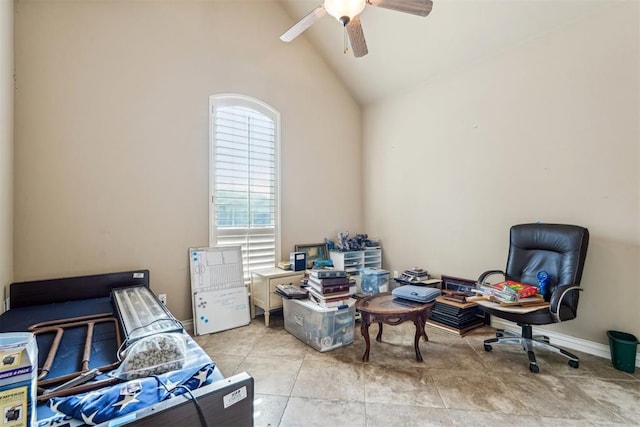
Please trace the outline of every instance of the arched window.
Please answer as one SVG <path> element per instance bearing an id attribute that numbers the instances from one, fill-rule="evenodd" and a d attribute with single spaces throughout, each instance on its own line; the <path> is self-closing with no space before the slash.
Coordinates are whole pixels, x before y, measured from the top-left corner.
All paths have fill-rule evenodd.
<path id="1" fill-rule="evenodd" d="M 279 113 L 268 105 L 256 99 L 241 95 L 224 94 L 210 96 L 210 245 L 242 245 L 245 280 L 249 278 L 251 272 L 257 269 L 275 266 L 276 260 L 280 260 L 279 246 L 279 132 L 280 124 Z"/>

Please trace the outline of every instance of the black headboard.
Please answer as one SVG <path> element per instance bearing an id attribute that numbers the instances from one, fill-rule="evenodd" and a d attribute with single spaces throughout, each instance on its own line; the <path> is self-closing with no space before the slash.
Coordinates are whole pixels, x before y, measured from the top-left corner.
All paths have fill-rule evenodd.
<path id="1" fill-rule="evenodd" d="M 143 285 L 149 288 L 149 270 L 136 270 L 132 271 L 73 277 L 50 279 L 34 281 L 11 283 L 9 293 L 9 309 L 15 308 L 61 302 L 104 297 L 110 296 L 112 288 L 134 285 Z"/>

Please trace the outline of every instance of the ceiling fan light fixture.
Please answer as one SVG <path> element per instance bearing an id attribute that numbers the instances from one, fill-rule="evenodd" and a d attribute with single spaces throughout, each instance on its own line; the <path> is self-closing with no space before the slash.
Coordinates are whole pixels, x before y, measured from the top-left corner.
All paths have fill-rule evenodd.
<path id="1" fill-rule="evenodd" d="M 342 18 L 347 17 L 348 21 L 352 19 L 363 11 L 366 5 L 366 0 L 324 0 L 324 7 L 327 13 L 337 19 L 338 21 L 343 22 Z"/>
<path id="2" fill-rule="evenodd" d="M 358 58 L 367 55 L 368 51 L 359 15 L 367 5 L 403 12 L 425 17 L 431 12 L 433 5 L 433 0 L 323 0 L 323 4 L 320 4 L 279 37 L 283 42 L 290 42 L 306 30 L 313 24 L 329 14 L 343 25 L 345 44 L 345 53 L 347 48 L 347 40 L 351 45 L 354 56 Z"/>

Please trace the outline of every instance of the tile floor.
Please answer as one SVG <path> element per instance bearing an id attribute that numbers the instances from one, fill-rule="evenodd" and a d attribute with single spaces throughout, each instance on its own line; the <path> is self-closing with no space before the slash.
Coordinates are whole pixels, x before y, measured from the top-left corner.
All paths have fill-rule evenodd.
<path id="1" fill-rule="evenodd" d="M 285 331 L 282 314 L 274 313 L 269 327 L 265 327 L 262 315 L 255 318 L 250 325 L 214 334 L 199 336 L 195 340 L 212 356 L 225 376 L 245 371 L 255 378 L 255 426 L 332 426 L 548 426 L 640 426 L 640 368 L 633 375 L 614 369 L 609 360 L 576 352 L 581 361 L 578 370 L 569 367 L 564 357 L 540 350 L 537 354 L 540 374 L 529 373 L 526 354 L 516 346 L 495 346 L 492 352 L 484 352 L 483 340 L 494 335 L 493 328 L 484 327 L 462 337 L 427 326 L 428 341 L 419 343 L 425 362 L 416 362 L 413 347 L 414 326 L 409 323 L 384 327 L 383 343 L 375 342 L 376 326 L 372 324 L 370 362 L 361 362 L 365 346 L 357 321 L 354 343 L 322 354 Z"/>

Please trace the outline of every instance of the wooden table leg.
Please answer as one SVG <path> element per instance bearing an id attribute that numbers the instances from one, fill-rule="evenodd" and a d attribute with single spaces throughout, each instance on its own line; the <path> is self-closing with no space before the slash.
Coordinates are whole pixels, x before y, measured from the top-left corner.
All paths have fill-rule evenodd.
<path id="1" fill-rule="evenodd" d="M 363 362 L 368 362 L 369 358 L 370 347 L 369 326 L 370 321 L 369 314 L 361 313 L 361 333 L 365 340 L 366 345 L 366 349 L 362 359 Z"/>
<path id="2" fill-rule="evenodd" d="M 376 341 L 380 342 L 383 340 L 381 340 L 383 329 L 383 323 L 378 321 L 379 329 L 378 333 L 376 337 Z"/>
<path id="3" fill-rule="evenodd" d="M 424 324 L 422 321 L 421 316 L 419 316 L 413 320 L 416 327 L 416 331 L 415 336 L 414 345 L 416 356 L 416 361 L 422 362 L 423 360 L 419 347 L 419 342 L 420 338 L 424 336 L 428 340 L 425 333 L 424 328 Z"/>
<path id="4" fill-rule="evenodd" d="M 425 328 L 428 318 L 430 311 L 429 313 L 422 316 L 421 317 L 421 322 L 422 326 L 421 326 L 423 333 L 424 338 L 426 342 L 430 341 L 426 332 L 426 328 Z"/>

